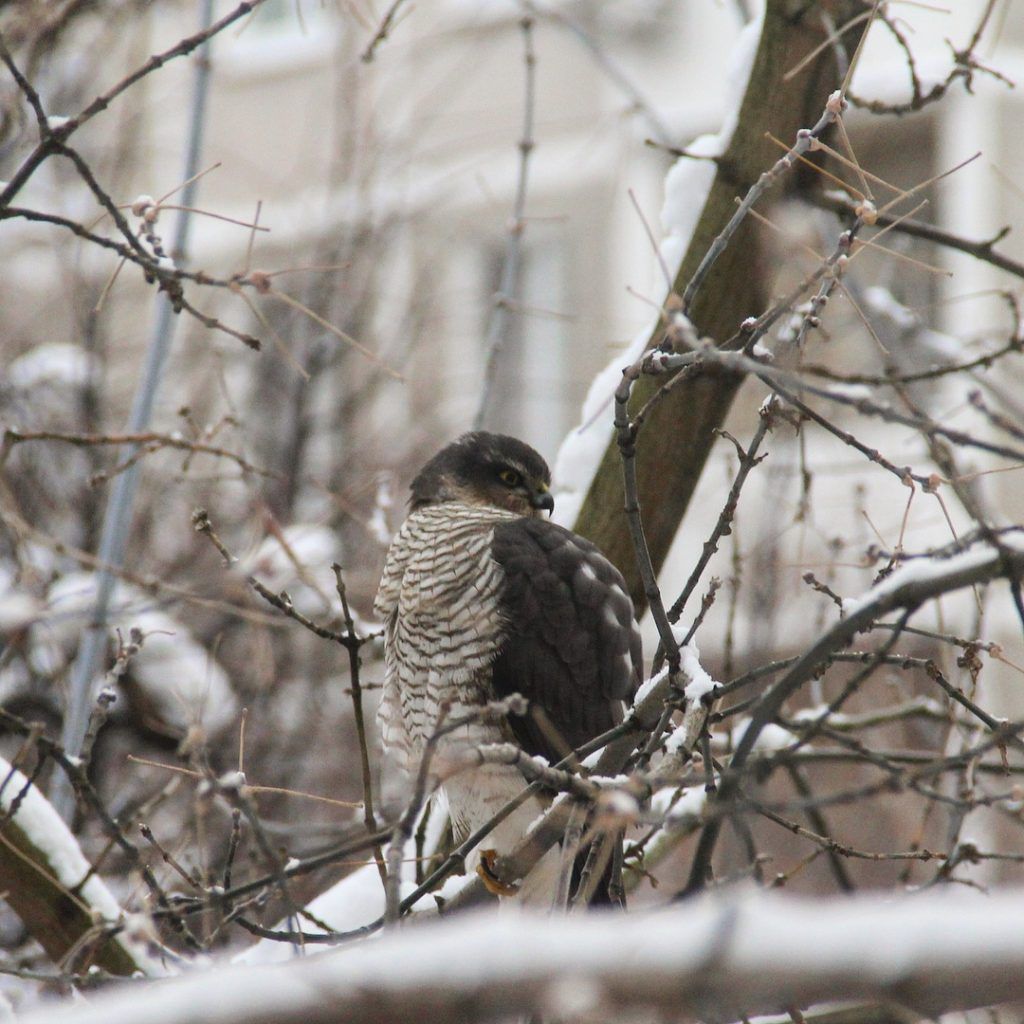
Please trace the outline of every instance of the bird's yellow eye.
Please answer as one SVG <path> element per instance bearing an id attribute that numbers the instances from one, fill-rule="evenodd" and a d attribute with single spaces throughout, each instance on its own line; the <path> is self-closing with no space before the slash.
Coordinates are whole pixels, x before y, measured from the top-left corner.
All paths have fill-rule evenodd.
<path id="1" fill-rule="evenodd" d="M 510 487 L 516 487 L 521 481 L 521 477 L 519 473 L 514 470 L 506 468 L 499 472 L 499 479 L 505 484 Z"/>

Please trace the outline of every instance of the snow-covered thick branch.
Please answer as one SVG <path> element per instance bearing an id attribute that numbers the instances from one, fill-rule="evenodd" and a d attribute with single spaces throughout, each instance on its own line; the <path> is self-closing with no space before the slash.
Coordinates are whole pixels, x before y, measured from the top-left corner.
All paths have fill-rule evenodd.
<path id="1" fill-rule="evenodd" d="M 129 916 L 124 914 L 108 888 L 84 856 L 76 839 L 44 795 L 23 774 L 0 757 L 0 822 L 0 884 L 4 897 L 54 962 L 73 968 L 94 966 L 112 974 L 159 973 L 160 969 L 145 950 L 144 944 L 126 934 Z M 140 916 L 135 923 L 141 926 L 144 919 Z"/>
<path id="2" fill-rule="evenodd" d="M 825 1001 L 866 1000 L 900 1004 L 927 1015 L 1024 998 L 1024 893 L 1012 890 L 992 899 L 969 893 L 936 892 L 897 899 L 872 896 L 838 899 L 796 900 L 766 895 L 690 902 L 666 911 L 608 916 L 541 917 L 511 913 L 480 913 L 391 933 L 376 942 L 276 966 L 224 968 L 97 997 L 91 1004 L 24 1016 L 24 1024 L 184 1024 L 311 1024 L 442 1020 L 454 1024 L 535 1012 L 578 1015 L 647 1010 L 676 1017 L 691 1014 L 727 1020 Z"/>

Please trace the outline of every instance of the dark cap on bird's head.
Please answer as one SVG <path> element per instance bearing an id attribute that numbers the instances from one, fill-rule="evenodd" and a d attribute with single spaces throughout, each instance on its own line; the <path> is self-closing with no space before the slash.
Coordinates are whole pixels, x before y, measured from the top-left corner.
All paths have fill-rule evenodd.
<path id="1" fill-rule="evenodd" d="M 544 459 L 532 447 L 513 437 L 481 431 L 466 433 L 444 448 L 425 464 L 411 484 L 410 506 L 414 509 L 449 501 L 498 507 L 527 517 L 553 511 L 554 501 L 550 491 L 551 472 Z"/>

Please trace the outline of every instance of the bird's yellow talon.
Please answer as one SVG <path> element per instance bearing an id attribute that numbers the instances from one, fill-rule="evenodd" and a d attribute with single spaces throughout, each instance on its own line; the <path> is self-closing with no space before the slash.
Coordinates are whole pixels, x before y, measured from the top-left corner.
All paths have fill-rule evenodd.
<path id="1" fill-rule="evenodd" d="M 497 860 L 497 852 L 492 849 L 481 851 L 481 860 L 476 870 L 484 885 L 491 894 L 504 897 L 513 896 L 518 893 L 518 885 L 506 883 L 499 879 L 494 872 L 494 866 Z"/>

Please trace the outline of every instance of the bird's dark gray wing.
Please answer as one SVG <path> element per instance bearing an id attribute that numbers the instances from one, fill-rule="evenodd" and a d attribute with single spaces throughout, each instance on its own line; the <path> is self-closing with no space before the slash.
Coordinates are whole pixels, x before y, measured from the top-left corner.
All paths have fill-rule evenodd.
<path id="1" fill-rule="evenodd" d="M 631 696 L 639 682 L 642 669 L 640 638 L 627 588 L 620 573 L 592 543 L 547 520 L 524 518 L 495 527 L 492 554 L 504 575 L 501 598 L 506 634 L 493 668 L 493 687 L 498 698 L 519 691 L 541 714 L 509 717 L 510 726 L 525 751 L 555 760 L 613 726 L 620 719 L 619 702 Z"/>

